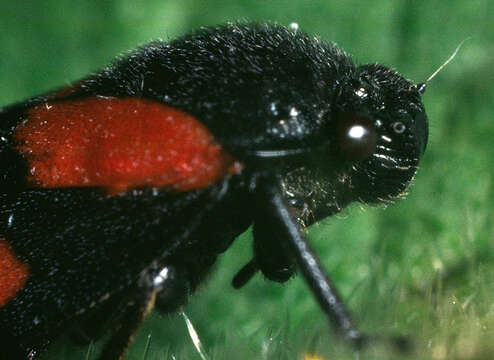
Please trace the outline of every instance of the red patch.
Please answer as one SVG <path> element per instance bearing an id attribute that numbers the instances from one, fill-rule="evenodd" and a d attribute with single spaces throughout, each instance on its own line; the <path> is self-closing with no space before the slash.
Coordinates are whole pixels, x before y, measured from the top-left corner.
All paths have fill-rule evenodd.
<path id="1" fill-rule="evenodd" d="M 15 297 L 16 293 L 24 287 L 29 275 L 29 266 L 20 261 L 14 254 L 10 245 L 4 238 L 0 237 L 0 307 L 4 306 L 10 300 Z"/>
<path id="2" fill-rule="evenodd" d="M 18 144 L 17 149 L 28 159 L 29 169 L 28 182 L 34 186 L 47 188 L 88 186 L 105 187 L 111 195 L 137 186 L 169 186 L 178 192 L 207 186 L 229 174 L 240 172 L 241 167 L 221 146 L 205 126 L 195 118 L 181 111 L 150 100 L 131 98 L 94 98 L 61 102 L 48 102 L 28 110 L 26 120 L 17 127 L 14 137 Z"/>

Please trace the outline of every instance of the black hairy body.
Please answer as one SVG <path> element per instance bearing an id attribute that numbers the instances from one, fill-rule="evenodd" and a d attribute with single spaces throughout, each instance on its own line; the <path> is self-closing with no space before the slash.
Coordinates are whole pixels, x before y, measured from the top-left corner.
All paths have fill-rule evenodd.
<path id="1" fill-rule="evenodd" d="M 313 268 L 303 262 L 304 250 L 295 246 L 303 241 L 296 230 L 340 211 L 351 202 L 386 203 L 402 194 L 412 179 L 427 142 L 427 122 L 419 88 L 388 68 L 377 64 L 357 66 L 348 55 L 334 45 L 278 25 L 238 24 L 204 29 L 170 42 L 150 43 L 104 69 L 66 89 L 34 98 L 4 109 L 0 113 L 0 157 L 4 165 L 0 171 L 0 233 L 12 247 L 16 255 L 30 267 L 30 277 L 25 287 L 0 310 L 2 339 L 8 339 L 12 359 L 21 359 L 40 350 L 66 328 L 83 325 L 112 304 L 120 304 L 125 310 L 116 319 L 126 331 L 116 331 L 102 355 L 105 360 L 120 356 L 143 316 L 143 310 L 133 318 L 135 311 L 129 303 L 151 304 L 158 295 L 160 307 L 171 312 L 191 294 L 206 276 L 218 255 L 229 247 L 233 240 L 249 226 L 254 224 L 254 259 L 237 276 L 235 286 L 242 286 L 258 269 L 271 280 L 286 281 L 299 266 L 325 310 L 345 337 L 360 340 L 360 333 L 340 319 L 349 319 L 345 310 L 331 309 L 320 286 L 325 280 L 315 280 Z M 26 156 L 18 151 L 15 136 L 17 127 L 26 119 L 29 109 L 40 104 L 54 104 L 93 97 L 104 98 L 141 98 L 164 104 L 194 116 L 213 134 L 215 140 L 242 166 L 242 170 L 206 187 L 178 193 L 169 188 L 138 187 L 117 195 L 109 195 L 99 187 L 45 189 L 34 187 L 26 180 L 29 166 Z M 157 285 L 155 280 L 164 267 L 174 274 Z M 364 136 L 349 139 L 350 130 L 355 126 L 364 131 Z M 96 337 L 106 329 L 97 329 Z"/>

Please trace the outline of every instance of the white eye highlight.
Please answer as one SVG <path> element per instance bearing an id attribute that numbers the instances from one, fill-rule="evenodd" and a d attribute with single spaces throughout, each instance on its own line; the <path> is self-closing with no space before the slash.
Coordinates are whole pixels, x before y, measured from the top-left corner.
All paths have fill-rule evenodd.
<path id="1" fill-rule="evenodd" d="M 348 136 L 354 139 L 361 139 L 366 133 L 366 131 L 364 127 L 360 125 L 355 125 L 350 128 L 348 132 Z"/>
<path id="2" fill-rule="evenodd" d="M 342 156 L 349 160 L 357 161 L 365 159 L 372 155 L 376 147 L 376 130 L 373 122 L 367 117 L 361 114 L 348 112 L 345 112 L 340 114 L 336 120 L 337 140 Z"/>

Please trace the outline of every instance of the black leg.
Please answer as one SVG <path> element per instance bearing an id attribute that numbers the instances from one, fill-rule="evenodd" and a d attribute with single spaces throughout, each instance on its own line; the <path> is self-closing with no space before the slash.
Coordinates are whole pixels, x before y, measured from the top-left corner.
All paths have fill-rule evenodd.
<path id="1" fill-rule="evenodd" d="M 253 258 L 252 260 L 242 267 L 242 269 L 237 272 L 232 281 L 232 286 L 236 289 L 238 289 L 242 287 L 256 274 L 259 269 L 255 260 Z"/>
<path id="2" fill-rule="evenodd" d="M 316 256 L 304 238 L 301 234 L 295 221 L 290 214 L 280 189 L 280 185 L 276 178 L 263 178 L 258 181 L 256 189 L 256 193 L 267 207 L 269 212 L 276 222 L 274 231 L 284 232 L 287 247 L 292 251 L 301 272 L 323 310 L 328 316 L 335 330 L 339 333 L 347 340 L 351 342 L 358 348 L 362 346 L 364 342 L 364 338 L 359 331 L 354 325 L 350 316 L 334 285 L 325 273 Z"/>

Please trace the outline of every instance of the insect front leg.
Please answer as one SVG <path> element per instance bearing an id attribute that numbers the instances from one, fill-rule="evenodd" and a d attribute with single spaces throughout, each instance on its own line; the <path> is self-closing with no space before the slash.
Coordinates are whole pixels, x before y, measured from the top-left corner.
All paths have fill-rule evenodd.
<path id="1" fill-rule="evenodd" d="M 284 245 L 292 255 L 297 264 L 300 271 L 323 310 L 328 316 L 336 332 L 342 335 L 344 339 L 351 342 L 358 348 L 362 347 L 366 339 L 355 326 L 346 307 L 332 282 L 323 269 L 318 259 L 301 233 L 286 204 L 280 188 L 280 183 L 276 176 L 266 177 L 259 178 L 256 188 L 257 202 L 265 207 L 265 212 L 271 220 L 271 232 L 277 238 L 284 240 Z"/>

